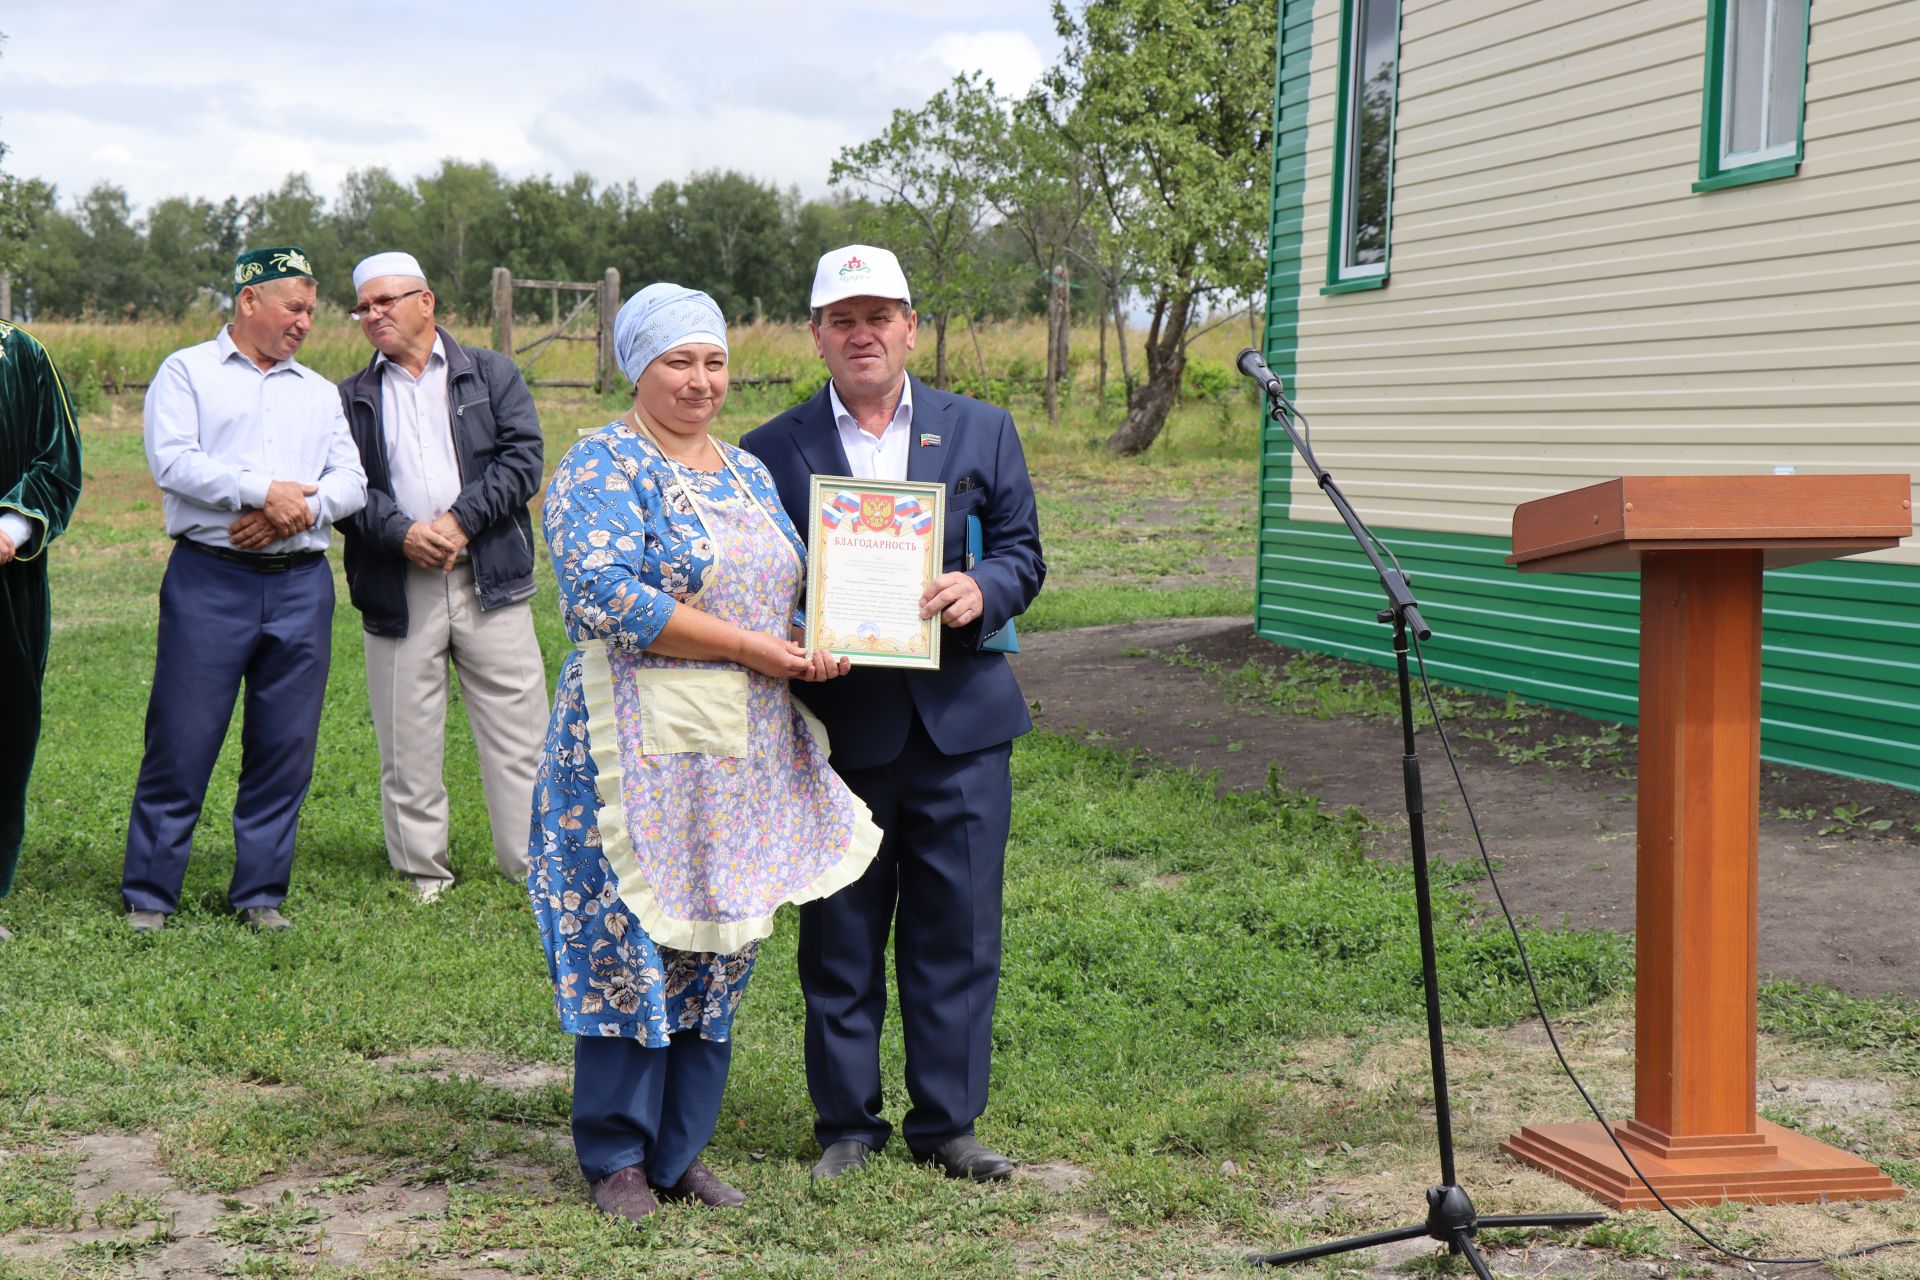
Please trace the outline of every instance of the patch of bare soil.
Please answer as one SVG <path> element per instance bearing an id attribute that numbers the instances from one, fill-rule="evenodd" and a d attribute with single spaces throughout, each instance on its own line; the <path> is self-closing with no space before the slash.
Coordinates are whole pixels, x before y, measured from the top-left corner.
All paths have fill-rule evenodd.
<path id="1" fill-rule="evenodd" d="M 1014 665 L 1039 727 L 1146 754 L 1162 764 L 1217 771 L 1224 789 L 1261 788 L 1275 766 L 1284 785 L 1316 795 L 1330 810 L 1358 807 L 1376 826 L 1369 839 L 1378 856 L 1405 857 L 1406 839 L 1397 720 L 1288 714 L 1238 698 L 1218 675 L 1155 657 L 1184 645 L 1186 659 L 1230 673 L 1251 662 L 1279 671 L 1291 653 L 1254 635 L 1250 618 L 1218 618 L 1145 622 L 1024 636 Z M 1897 788 L 1771 765 L 1763 767 L 1760 837 L 1761 973 L 1832 985 L 1853 995 L 1920 994 L 1920 950 L 1914 946 L 1912 922 L 1920 912 L 1920 845 L 1908 833 L 1920 817 L 1920 796 Z M 1489 744 L 1464 738 L 1457 723 L 1451 735 L 1508 902 L 1516 912 L 1545 922 L 1632 932 L 1634 905 L 1635 758 L 1628 742 L 1596 769 L 1549 757 L 1513 764 Z M 1437 860 L 1478 859 L 1469 826 L 1435 735 L 1423 730 L 1418 741 L 1425 783 L 1430 855 Z M 1603 726 L 1568 713 L 1544 712 L 1523 722 L 1531 741 L 1592 739 Z M 1841 805 L 1874 805 L 1874 816 L 1894 819 L 1890 832 L 1820 833 Z M 1354 680 L 1388 681 L 1391 674 L 1355 665 Z M 1483 879 L 1473 891 L 1492 901 Z"/>
<path id="2" fill-rule="evenodd" d="M 23 1228 L 0 1237 L 0 1259 L 55 1261 L 91 1247 L 113 1256 L 137 1255 L 143 1276 L 209 1277 L 239 1273 L 249 1253 L 289 1253 L 305 1261 L 350 1269 L 423 1254 L 438 1244 L 447 1209 L 447 1190 L 439 1185 L 413 1185 L 397 1174 L 380 1177 L 322 1172 L 271 1179 L 235 1195 L 189 1189 L 175 1182 L 159 1164 L 152 1135 L 95 1135 L 79 1137 L 65 1149 L 81 1157 L 74 1184 L 80 1224 L 73 1229 Z M 552 1194 L 552 1179 L 539 1169 L 502 1168 L 496 1181 L 505 1186 L 535 1185 Z M 514 1260 L 502 1251 L 457 1261 L 472 1268 L 461 1275 L 496 1275 Z"/>
<path id="3" fill-rule="evenodd" d="M 1020 1165 L 1015 1169 L 1015 1179 L 1036 1182 L 1050 1192 L 1063 1193 L 1072 1191 L 1083 1185 L 1090 1176 L 1089 1170 L 1066 1161 L 1052 1161 Z"/>
<path id="4" fill-rule="evenodd" d="M 568 1085 L 572 1076 L 568 1067 L 551 1063 L 519 1063 L 484 1054 L 462 1053 L 441 1049 L 417 1049 L 405 1053 L 375 1059 L 374 1065 L 399 1073 L 425 1075 L 437 1080 L 478 1079 L 484 1083 L 517 1092 L 525 1092 L 555 1084 Z"/>

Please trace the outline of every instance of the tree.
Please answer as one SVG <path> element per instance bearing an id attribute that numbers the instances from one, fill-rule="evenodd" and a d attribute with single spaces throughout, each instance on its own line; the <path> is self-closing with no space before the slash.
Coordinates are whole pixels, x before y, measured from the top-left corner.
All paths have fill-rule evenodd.
<path id="1" fill-rule="evenodd" d="M 491 270 L 502 262 L 499 244 L 505 201 L 501 175 L 491 163 L 474 164 L 445 158 L 435 174 L 417 179 L 414 186 L 419 198 L 419 248 L 414 251 L 435 290 L 449 308 L 478 313 L 484 312 L 491 294 Z"/>
<path id="2" fill-rule="evenodd" d="M 1055 22 L 1067 47 L 1046 83 L 1055 100 L 1073 104 L 1064 128 L 1099 188 L 1106 232 L 1122 247 L 1131 281 L 1147 296 L 1150 317 L 1144 383 L 1131 393 L 1127 416 L 1106 443 L 1118 453 L 1139 454 L 1157 438 L 1179 393 L 1193 321 L 1203 302 L 1257 293 L 1263 279 L 1268 194 L 1265 182 L 1273 128 L 1272 75 L 1276 33 L 1272 4 L 1237 0 L 1089 0 L 1077 18 L 1055 0 Z"/>
<path id="3" fill-rule="evenodd" d="M 148 287 L 143 307 L 164 315 L 177 316 L 198 301 L 223 299 L 229 292 L 233 257 L 224 242 L 227 228 L 224 209 L 205 200 L 171 196 L 155 204 L 144 220 L 145 250 Z"/>
<path id="4" fill-rule="evenodd" d="M 411 186 L 401 182 L 382 166 L 351 170 L 343 181 L 341 191 L 333 206 L 333 223 L 342 261 L 348 268 L 374 253 L 390 251 L 421 253 L 420 200 Z M 348 291 L 352 293 L 349 275 Z"/>
<path id="5" fill-rule="evenodd" d="M 116 184 L 98 183 L 81 198 L 77 221 L 86 238 L 84 307 L 117 318 L 135 318 L 150 296 L 146 244 L 134 220 L 127 192 Z"/>
<path id="6" fill-rule="evenodd" d="M 1054 100 L 1043 92 L 1033 92 L 1015 106 L 997 151 L 1001 162 L 986 184 L 986 196 L 1001 216 L 1001 226 L 1018 237 L 1044 283 L 1048 334 L 1045 397 L 1049 426 L 1058 424 L 1058 383 L 1067 374 L 1071 308 L 1068 249 L 1080 231 L 1089 206 L 1097 194 L 1079 154 L 1070 146 Z"/>
<path id="7" fill-rule="evenodd" d="M 0 321 L 12 319 L 11 282 L 21 267 L 44 214 L 52 205 L 52 189 L 38 179 L 22 179 L 0 169 Z M 0 143 L 0 161 L 4 161 L 7 149 L 4 143 Z"/>
<path id="8" fill-rule="evenodd" d="M 986 187 L 1006 130 L 1006 116 L 989 80 L 977 73 L 959 76 L 917 111 L 896 110 L 887 129 L 876 139 L 843 149 L 830 170 L 831 184 L 859 183 L 882 197 L 872 221 L 876 238 L 899 255 L 907 269 L 916 307 L 927 314 L 935 329 L 935 381 L 943 390 L 948 384 L 946 333 L 952 315 L 974 315 L 989 283 L 979 271 L 975 252 L 988 210 Z"/>
<path id="9" fill-rule="evenodd" d="M 786 205 L 776 187 L 732 171 L 697 172 L 682 183 L 661 183 L 648 200 L 664 243 L 673 246 L 673 280 L 709 293 L 729 318 L 746 319 L 785 283 L 783 268 Z"/>

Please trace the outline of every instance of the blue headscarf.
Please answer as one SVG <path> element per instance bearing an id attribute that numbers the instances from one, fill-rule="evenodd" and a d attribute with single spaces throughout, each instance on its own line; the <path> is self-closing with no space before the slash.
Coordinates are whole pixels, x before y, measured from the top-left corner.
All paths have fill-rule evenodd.
<path id="1" fill-rule="evenodd" d="M 636 382 L 647 366 L 664 352 L 689 343 L 708 343 L 727 350 L 724 317 L 716 302 L 704 292 L 665 282 L 649 285 L 628 299 L 617 314 L 614 327 L 614 347 L 616 358 L 629 383 Z"/>

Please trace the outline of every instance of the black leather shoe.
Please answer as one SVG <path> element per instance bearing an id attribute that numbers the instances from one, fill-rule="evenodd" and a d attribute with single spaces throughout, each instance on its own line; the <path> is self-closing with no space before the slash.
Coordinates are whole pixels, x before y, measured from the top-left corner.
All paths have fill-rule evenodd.
<path id="1" fill-rule="evenodd" d="M 946 1141 L 920 1160 L 939 1165 L 949 1177 L 985 1181 L 1003 1179 L 1009 1176 L 1016 1166 L 1014 1161 L 988 1148 L 971 1135 L 960 1135 Z"/>
<path id="2" fill-rule="evenodd" d="M 866 1165 L 875 1152 L 873 1148 L 856 1139 L 845 1139 L 829 1145 L 811 1171 L 812 1181 L 832 1180 Z"/>

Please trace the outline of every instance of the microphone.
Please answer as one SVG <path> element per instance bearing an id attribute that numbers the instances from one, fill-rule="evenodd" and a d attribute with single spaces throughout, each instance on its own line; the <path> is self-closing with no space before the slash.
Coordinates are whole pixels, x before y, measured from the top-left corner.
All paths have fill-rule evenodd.
<path id="1" fill-rule="evenodd" d="M 1285 398 L 1284 390 L 1280 381 L 1272 372 L 1257 349 L 1249 347 L 1241 352 L 1237 361 L 1238 372 L 1255 381 L 1263 392 Z"/>

